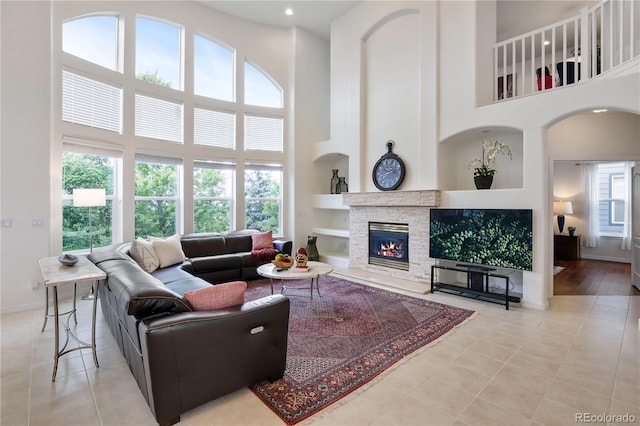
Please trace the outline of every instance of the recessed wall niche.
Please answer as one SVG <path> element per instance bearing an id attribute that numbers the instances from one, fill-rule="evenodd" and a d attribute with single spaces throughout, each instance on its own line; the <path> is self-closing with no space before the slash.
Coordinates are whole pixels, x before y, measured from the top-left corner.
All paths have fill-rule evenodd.
<path id="1" fill-rule="evenodd" d="M 495 168 L 496 172 L 490 189 L 512 189 L 523 188 L 524 157 L 523 142 L 523 132 L 517 129 L 502 127 L 498 128 L 494 127 L 489 129 L 485 128 L 466 131 L 447 138 L 439 143 L 438 156 L 438 163 L 447 167 L 439 167 L 438 178 L 440 190 L 476 190 L 473 177 L 475 172 L 468 164 L 475 158 L 482 158 L 483 153 L 482 144 L 484 140 L 496 140 L 511 147 L 512 158 L 500 154 L 496 155 Z"/>

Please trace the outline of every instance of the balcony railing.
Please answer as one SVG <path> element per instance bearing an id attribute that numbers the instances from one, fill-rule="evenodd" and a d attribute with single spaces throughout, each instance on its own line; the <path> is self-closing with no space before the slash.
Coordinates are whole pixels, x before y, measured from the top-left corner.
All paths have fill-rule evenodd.
<path id="1" fill-rule="evenodd" d="M 617 68 L 640 55 L 640 3 L 628 0 L 604 0 L 594 6 L 582 9 L 579 15 L 498 43 L 494 47 L 494 100 L 499 101 L 546 91 L 573 84 L 581 83 Z"/>

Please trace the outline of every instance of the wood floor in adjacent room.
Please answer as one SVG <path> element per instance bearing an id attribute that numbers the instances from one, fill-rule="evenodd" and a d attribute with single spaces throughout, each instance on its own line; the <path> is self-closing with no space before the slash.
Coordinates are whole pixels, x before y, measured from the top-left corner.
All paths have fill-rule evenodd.
<path id="1" fill-rule="evenodd" d="M 565 268 L 554 275 L 554 295 L 622 295 L 627 296 L 640 295 L 640 291 L 631 285 L 631 264 L 624 263 L 590 260 L 567 261 L 556 260 L 554 265 Z"/>

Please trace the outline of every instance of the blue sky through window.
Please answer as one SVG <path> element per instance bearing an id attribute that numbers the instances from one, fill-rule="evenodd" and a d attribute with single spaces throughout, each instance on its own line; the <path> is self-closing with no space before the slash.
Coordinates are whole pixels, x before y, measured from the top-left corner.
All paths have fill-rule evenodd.
<path id="1" fill-rule="evenodd" d="M 245 104 L 251 105 L 282 108 L 282 92 L 279 87 L 270 80 L 265 74 L 249 63 L 245 61 Z"/>
<path id="2" fill-rule="evenodd" d="M 181 32 L 180 28 L 166 23 L 151 19 L 138 17 L 136 20 L 136 76 L 143 74 L 149 74 L 153 75 L 157 72 L 157 77 L 163 81 L 169 83 L 169 87 L 176 89 L 181 89 L 180 79 L 181 59 Z"/>
<path id="3" fill-rule="evenodd" d="M 194 93 L 200 95 L 230 101 L 234 101 L 234 52 L 216 43 L 201 36 L 196 35 L 194 38 Z"/>
<path id="4" fill-rule="evenodd" d="M 109 69 L 117 70 L 117 26 L 118 20 L 116 16 L 98 15 L 100 16 L 90 16 L 72 20 L 63 24 L 63 50 L 66 52 Z"/>

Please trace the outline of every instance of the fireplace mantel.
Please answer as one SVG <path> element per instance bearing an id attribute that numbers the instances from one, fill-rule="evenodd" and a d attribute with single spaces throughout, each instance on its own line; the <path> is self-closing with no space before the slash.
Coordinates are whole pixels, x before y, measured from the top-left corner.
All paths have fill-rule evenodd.
<path id="1" fill-rule="evenodd" d="M 357 192 L 343 193 L 343 204 L 353 207 L 436 207 L 440 205 L 441 199 L 441 192 L 438 190 L 417 190 L 413 191 L 398 191 L 376 192 Z"/>

